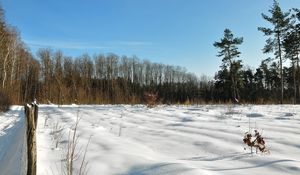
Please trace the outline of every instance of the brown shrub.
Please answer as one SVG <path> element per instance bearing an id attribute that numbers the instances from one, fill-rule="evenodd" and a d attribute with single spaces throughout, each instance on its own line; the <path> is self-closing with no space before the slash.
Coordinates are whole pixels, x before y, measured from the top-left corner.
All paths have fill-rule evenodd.
<path id="1" fill-rule="evenodd" d="M 148 107 L 150 108 L 155 107 L 157 100 L 157 94 L 151 93 L 146 92 L 145 94 L 144 92 L 144 97 Z"/>
<path id="2" fill-rule="evenodd" d="M 1 91 L 0 92 L 0 112 L 4 112 L 10 109 L 9 108 L 9 107 L 11 104 L 9 97 L 4 93 Z"/>
<path id="3" fill-rule="evenodd" d="M 254 137 L 256 137 L 253 141 L 252 138 L 253 137 L 251 133 L 247 132 L 245 134 L 243 140 L 244 143 L 251 148 L 251 152 L 252 154 L 252 149 L 253 147 L 256 148 L 256 154 L 258 150 L 264 153 L 264 152 L 268 152 L 268 150 L 266 150 L 265 142 L 263 137 L 261 135 L 257 130 L 254 130 L 255 134 L 254 133 Z"/>

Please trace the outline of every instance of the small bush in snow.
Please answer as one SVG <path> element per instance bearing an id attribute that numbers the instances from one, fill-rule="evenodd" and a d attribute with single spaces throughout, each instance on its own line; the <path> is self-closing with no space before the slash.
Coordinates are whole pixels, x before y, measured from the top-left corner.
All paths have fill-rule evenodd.
<path id="1" fill-rule="evenodd" d="M 144 96 L 148 107 L 150 108 L 155 107 L 157 100 L 157 94 L 151 93 L 146 92 L 145 94 L 144 92 Z"/>
<path id="2" fill-rule="evenodd" d="M 251 148 L 251 154 L 252 152 L 252 148 L 254 147 L 256 148 L 256 152 L 257 154 L 258 150 L 262 152 L 266 152 L 267 151 L 266 148 L 264 139 L 261 135 L 257 130 L 254 130 L 255 133 L 254 134 L 255 139 L 252 142 L 252 137 L 253 137 L 251 133 L 247 132 L 245 133 L 243 141 L 245 144 Z"/>
<path id="3" fill-rule="evenodd" d="M 65 159 L 64 172 L 63 174 L 67 175 L 71 175 L 75 174 L 80 175 L 86 175 L 88 170 L 87 168 L 88 162 L 86 159 L 87 150 L 91 139 L 91 135 L 86 146 L 84 152 L 81 151 L 81 149 L 78 149 L 79 137 L 77 134 L 79 122 L 80 122 L 79 111 L 78 109 L 77 114 L 77 115 L 75 123 L 71 129 L 70 129 L 69 133 L 67 146 L 65 152 L 66 150 L 65 156 L 64 154 Z M 79 171 L 76 173 L 74 173 L 74 162 L 80 158 L 81 156 L 82 158 L 80 164 Z"/>

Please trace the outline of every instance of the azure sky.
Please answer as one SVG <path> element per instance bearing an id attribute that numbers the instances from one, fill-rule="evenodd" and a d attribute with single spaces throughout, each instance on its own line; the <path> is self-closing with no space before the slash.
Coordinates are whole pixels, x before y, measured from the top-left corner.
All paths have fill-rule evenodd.
<path id="1" fill-rule="evenodd" d="M 6 14 L 6 19 L 9 24 L 17 27 L 21 33 L 22 40 L 26 43 L 30 50 L 34 53 L 40 48 L 61 49 L 65 54 L 76 57 L 84 53 L 101 53 L 105 54 L 110 53 L 130 56 L 135 55 L 142 59 L 147 59 L 154 62 L 186 67 L 188 71 L 200 75 L 205 74 L 212 77 L 221 64 L 221 59 L 216 57 L 217 51 L 212 44 L 221 38 L 225 28 L 231 29 L 235 36 L 244 37 L 244 42 L 240 49 L 243 62 L 253 68 L 257 67 L 263 58 L 268 57 L 261 52 L 266 38 L 257 30 L 257 26 L 269 26 L 262 18 L 261 13 L 267 13 L 274 0 L 25 0 L 0 0 Z M 300 0 L 279 0 L 281 7 L 285 11 L 293 7 L 300 8 Z"/>

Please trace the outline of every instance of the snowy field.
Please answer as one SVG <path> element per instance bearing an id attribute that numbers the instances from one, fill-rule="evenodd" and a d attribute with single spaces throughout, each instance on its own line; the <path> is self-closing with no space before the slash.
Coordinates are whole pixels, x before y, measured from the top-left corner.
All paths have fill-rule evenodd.
<path id="1" fill-rule="evenodd" d="M 80 167 L 80 160 L 90 137 L 91 139 L 86 155 L 88 174 L 95 175 L 175 175 L 184 174 L 188 175 L 211 174 L 226 174 L 230 175 L 237 174 L 259 174 L 263 173 L 275 175 L 280 174 L 300 174 L 300 106 L 285 105 L 247 106 L 161 106 L 149 109 L 144 106 L 116 105 L 80 106 L 73 105 L 61 107 L 41 105 L 38 126 L 37 140 L 38 154 L 38 175 L 62 174 L 68 137 L 70 129 L 76 120 L 77 114 L 81 118 L 78 128 L 78 134 L 79 138 L 78 145 L 80 156 L 75 162 L 75 167 Z M 269 153 L 250 154 L 250 149 L 243 150 L 245 146 L 242 140 L 245 132 L 249 130 L 249 116 L 251 130 L 258 129 L 265 139 Z M 56 149 L 53 131 L 58 123 L 62 136 Z"/>
<path id="2" fill-rule="evenodd" d="M 87 105 L 79 106 L 73 105 L 58 107 L 54 105 L 40 105 L 38 122 L 37 143 L 38 175 L 59 175 L 64 174 L 66 149 L 68 142 L 69 133 L 72 133 L 77 116 L 81 117 L 78 128 L 78 144 L 76 153 L 77 157 L 74 166 L 77 172 L 87 144 L 90 137 L 86 156 L 88 175 L 173 175 L 226 174 L 230 175 L 253 174 L 300 174 L 300 106 L 285 105 L 245 106 L 165 106 L 160 106 L 150 109 L 144 106 L 116 105 Z M 24 161 L 22 157 L 24 130 L 24 115 L 21 107 L 14 107 L 7 114 L 0 114 L 0 174 L 21 174 Z M 265 139 L 269 153 L 250 154 L 248 147 L 244 151 L 245 146 L 242 140 L 245 132 L 249 130 L 249 117 L 251 130 L 258 129 Z"/>
<path id="3" fill-rule="evenodd" d="M 24 113 L 21 106 L 12 106 L 10 110 L 6 113 L 0 113 L 0 175 L 20 175 L 26 174 L 25 168 L 26 164 L 26 157 L 27 155 L 25 142 L 26 132 L 24 116 Z"/>

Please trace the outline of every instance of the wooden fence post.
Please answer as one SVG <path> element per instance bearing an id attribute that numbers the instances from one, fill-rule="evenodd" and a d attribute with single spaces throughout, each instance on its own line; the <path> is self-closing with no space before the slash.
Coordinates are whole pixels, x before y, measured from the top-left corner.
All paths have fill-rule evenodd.
<path id="1" fill-rule="evenodd" d="M 38 106 L 34 103 L 30 104 L 32 105 L 26 104 L 25 107 L 26 122 L 27 128 L 27 175 L 36 175 L 36 155 L 37 157 L 36 148 L 36 131 L 38 116 Z"/>

